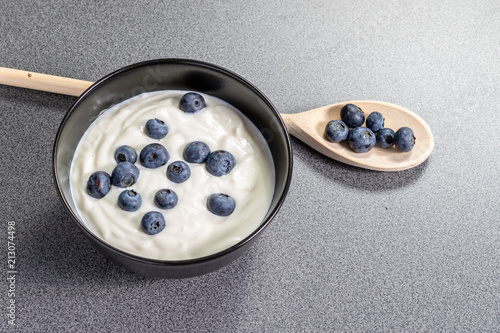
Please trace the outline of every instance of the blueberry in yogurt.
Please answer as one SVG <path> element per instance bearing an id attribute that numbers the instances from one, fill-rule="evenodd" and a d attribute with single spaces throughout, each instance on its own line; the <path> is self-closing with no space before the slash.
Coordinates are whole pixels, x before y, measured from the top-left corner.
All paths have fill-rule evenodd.
<path id="1" fill-rule="evenodd" d="M 232 171 L 236 164 L 236 160 L 232 154 L 224 150 L 218 150 L 209 154 L 206 161 L 206 168 L 209 173 L 213 175 L 218 177 L 229 174 Z"/>
<path id="2" fill-rule="evenodd" d="M 214 193 L 209 196 L 207 200 L 207 207 L 209 211 L 216 215 L 221 216 L 228 216 L 234 211 L 235 207 L 235 200 L 230 196 L 226 194 L 222 193 Z"/>
<path id="3" fill-rule="evenodd" d="M 370 113 L 366 119 L 366 127 L 371 129 L 373 132 L 377 132 L 384 127 L 384 122 L 385 120 L 380 112 L 375 111 L 375 112 Z"/>
<path id="4" fill-rule="evenodd" d="M 391 148 L 394 144 L 394 136 L 395 134 L 393 130 L 389 128 L 382 128 L 377 132 L 376 139 L 377 144 L 382 148 L 386 149 Z"/>
<path id="5" fill-rule="evenodd" d="M 154 139 L 161 139 L 165 137 L 168 133 L 168 127 L 166 123 L 160 119 L 154 118 L 155 119 L 150 119 L 147 121 L 144 129 L 146 134 L 150 137 Z"/>
<path id="6" fill-rule="evenodd" d="M 172 190 L 168 189 L 162 189 L 158 191 L 157 191 L 154 197 L 154 202 L 156 206 L 162 209 L 171 209 L 176 206 L 176 205 L 178 201 L 178 197 L 176 193 Z"/>
<path id="7" fill-rule="evenodd" d="M 167 168 L 166 174 L 168 179 L 175 183 L 181 183 L 185 181 L 190 177 L 191 173 L 190 168 L 188 164 L 182 161 L 175 161 L 170 164 Z"/>
<path id="8" fill-rule="evenodd" d="M 416 139 L 412 130 L 408 127 L 402 127 L 395 132 L 394 139 L 394 143 L 397 149 L 398 149 L 403 152 L 407 152 L 411 150 L 414 147 Z"/>
<path id="9" fill-rule="evenodd" d="M 365 153 L 371 150 L 374 146 L 376 142 L 376 138 L 373 132 L 369 128 L 363 127 L 357 127 L 352 129 L 349 135 L 348 140 L 349 145 L 354 152 L 361 153 Z"/>
<path id="10" fill-rule="evenodd" d="M 127 145 L 124 145 L 119 147 L 115 150 L 114 157 L 114 158 L 117 163 L 126 162 L 135 163 L 137 160 L 137 154 L 134 148 L 131 147 Z"/>
<path id="11" fill-rule="evenodd" d="M 140 195 L 140 194 L 133 190 L 125 190 L 119 195 L 118 199 L 118 203 L 119 207 L 126 211 L 132 212 L 138 210 L 142 204 L 142 199 Z"/>
<path id="12" fill-rule="evenodd" d="M 184 94 L 181 99 L 179 104 L 179 108 L 183 111 L 187 113 L 195 113 L 201 110 L 206 107 L 206 104 L 204 98 L 198 93 L 193 92 L 189 92 L 189 93 Z"/>
<path id="13" fill-rule="evenodd" d="M 349 133 L 349 131 L 348 127 L 343 121 L 339 120 L 332 120 L 328 122 L 326 126 L 325 131 L 326 136 L 330 141 L 338 143 L 346 139 Z"/>
<path id="14" fill-rule="evenodd" d="M 146 146 L 141 150 L 139 158 L 142 165 L 147 168 L 157 168 L 161 166 L 165 165 L 170 157 L 168 152 L 166 148 L 160 144 L 156 143 L 153 143 Z"/>
<path id="15" fill-rule="evenodd" d="M 111 187 L 111 182 L 109 174 L 103 171 L 98 171 L 91 174 L 87 183 L 87 192 L 90 196 L 94 198 L 99 199 L 103 198 L 109 191 Z"/>
<path id="16" fill-rule="evenodd" d="M 139 177 L 140 173 L 138 168 L 133 164 L 129 162 L 122 162 L 117 165 L 113 170 L 111 175 L 111 179 L 112 185 L 122 188 L 128 187 L 134 185 Z"/>
<path id="17" fill-rule="evenodd" d="M 199 141 L 194 141 L 185 146 L 183 153 L 183 157 L 187 162 L 192 163 L 203 163 L 207 158 L 210 153 L 210 148 L 206 143 Z"/>
<path id="18" fill-rule="evenodd" d="M 351 103 L 347 104 L 342 107 L 340 112 L 341 120 L 350 127 L 352 128 L 362 126 L 365 120 L 365 116 L 363 110 L 357 106 Z"/>
<path id="19" fill-rule="evenodd" d="M 162 231 L 165 227 L 165 219 L 163 215 L 159 212 L 154 211 L 150 211 L 143 216 L 141 220 L 141 228 L 146 234 L 153 235 L 157 234 Z"/>

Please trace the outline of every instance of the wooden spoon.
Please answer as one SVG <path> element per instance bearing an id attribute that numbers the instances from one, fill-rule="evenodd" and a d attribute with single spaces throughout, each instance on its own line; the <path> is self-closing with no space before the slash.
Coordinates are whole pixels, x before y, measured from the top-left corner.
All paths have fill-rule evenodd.
<path id="1" fill-rule="evenodd" d="M 348 101 L 334 104 L 295 114 L 281 114 L 289 133 L 302 141 L 319 152 L 331 158 L 347 164 L 371 170 L 386 171 L 396 171 L 408 169 L 417 166 L 426 160 L 434 148 L 434 141 L 432 133 L 426 122 L 416 114 L 401 106 L 391 103 L 376 101 Z M 327 140 L 324 133 L 326 125 L 330 120 L 340 119 L 340 110 L 346 103 L 351 103 L 361 107 L 367 116 L 374 111 L 378 111 L 385 117 L 385 127 L 391 128 L 395 131 L 403 126 L 410 127 L 414 132 L 416 139 L 416 144 L 410 152 L 401 152 L 395 148 L 385 149 L 376 146 L 367 153 L 356 153 L 350 149 L 346 141 L 339 143 L 334 143 Z M 45 91 L 75 96 L 80 96 L 93 82 L 85 81 L 38 73 L 0 67 L 0 84 L 8 85 Z"/>

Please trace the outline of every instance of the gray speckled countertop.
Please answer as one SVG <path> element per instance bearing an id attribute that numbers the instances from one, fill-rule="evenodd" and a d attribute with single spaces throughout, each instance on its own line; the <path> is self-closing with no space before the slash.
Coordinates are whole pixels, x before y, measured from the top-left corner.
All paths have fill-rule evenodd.
<path id="1" fill-rule="evenodd" d="M 241 258 L 214 273 L 183 280 L 152 279 L 132 274 L 99 254 L 75 226 L 59 200 L 52 180 L 51 157 L 53 140 L 60 121 L 75 98 L 0 85 L 1 219 L 0 233 L 2 278 L 0 284 L 1 329 L 31 332 L 151 332 L 158 331 L 181 332 L 431 332 L 500 331 L 500 130 L 500 28 L 500 6 L 498 1 L 306 1 L 244 1 L 88 2 L 0 0 L 0 66 L 94 81 L 115 69 L 143 60 L 167 57 L 185 57 L 214 63 L 238 73 L 259 87 L 282 113 L 293 113 L 341 101 L 360 99 L 382 100 L 406 106 L 426 120 L 435 135 L 436 147 L 427 162 L 403 172 L 381 173 L 344 165 L 324 157 L 292 137 L 294 156 L 293 180 L 285 204 L 259 240 Z M 16 222 L 16 328 L 8 324 L 7 228 L 9 220 Z"/>

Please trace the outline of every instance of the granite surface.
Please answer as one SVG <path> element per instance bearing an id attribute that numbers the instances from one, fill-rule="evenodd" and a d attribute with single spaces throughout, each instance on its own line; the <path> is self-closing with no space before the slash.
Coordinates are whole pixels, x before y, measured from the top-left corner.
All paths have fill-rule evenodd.
<path id="1" fill-rule="evenodd" d="M 154 2 L 132 1 L 89 2 L 0 0 L 0 66 L 94 81 L 120 67 L 147 59 L 181 57 L 212 62 L 238 73 L 259 87 L 283 114 L 299 112 L 335 102 L 358 99 L 382 100 L 405 106 L 425 119 L 435 135 L 436 147 L 425 163 L 408 171 L 383 173 L 352 167 L 330 160 L 292 137 L 294 156 L 293 180 L 285 204 L 259 240 L 238 260 L 215 272 L 200 277 L 178 280 L 153 279 L 130 273 L 97 252 L 72 222 L 60 202 L 52 179 L 51 162 L 52 145 L 58 125 L 75 98 L 0 85 L 1 219 L 0 233 L 2 278 L 0 284 L 1 331 L 44 332 L 491 332 L 500 332 L 500 128 L 500 28 L 500 5 L 498 1 L 283 1 L 177 1 Z M 8 223 L 15 221 L 16 283 L 8 279 Z M 8 323 L 10 300 L 15 300 L 15 327 Z M 16 296 L 8 296 L 13 284 Z"/>

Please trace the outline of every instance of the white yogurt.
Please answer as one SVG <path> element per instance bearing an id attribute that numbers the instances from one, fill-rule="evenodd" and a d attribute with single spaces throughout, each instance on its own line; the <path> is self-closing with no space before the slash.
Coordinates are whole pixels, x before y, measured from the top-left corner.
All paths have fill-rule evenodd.
<path id="1" fill-rule="evenodd" d="M 203 94 L 207 107 L 195 114 L 186 113 L 177 108 L 184 91 L 160 91 L 142 94 L 116 105 L 100 115 L 83 136 L 76 150 L 72 163 L 70 175 L 71 193 L 81 219 L 94 234 L 109 244 L 128 253 L 143 257 L 164 260 L 177 260 L 190 259 L 212 254 L 232 246 L 247 236 L 260 225 L 269 208 L 274 190 L 275 177 L 272 157 L 264 138 L 255 126 L 237 109 L 217 98 Z M 97 170 L 105 171 L 110 174 L 115 166 L 114 152 L 119 146 L 128 145 L 134 148 L 139 156 L 142 147 L 155 142 L 162 144 L 169 152 L 170 158 L 166 165 L 156 169 L 147 169 L 141 165 L 139 159 L 136 164 L 140 171 L 140 176 L 136 184 L 130 187 L 142 196 L 142 206 L 137 212 L 126 212 L 118 207 L 117 198 L 124 189 L 113 186 L 108 194 L 102 199 L 95 199 L 86 194 L 86 185 L 90 175 Z M 223 149 L 233 154 L 237 162 L 236 166 L 228 175 L 216 177 L 208 173 L 204 164 L 188 163 L 191 169 L 191 177 L 183 183 L 175 184 L 166 178 L 166 168 L 172 161 L 183 160 L 182 152 L 185 146 L 192 141 L 202 141 L 208 144 L 212 151 Z M 226 217 L 216 216 L 207 210 L 206 201 L 210 193 L 227 193 L 235 199 L 236 207 L 233 213 Z M 141 230 L 140 223 L 142 216 L 149 211 L 160 211 L 166 219 L 165 229 L 156 235 L 147 235 Z M 163 210 L 154 205 L 154 196 L 157 191 L 164 188 L 171 189 L 178 194 L 178 204 L 171 210 Z M 165 138 L 158 140 L 148 137 L 144 132 L 144 126 L 150 118 L 162 119 L 168 126 L 169 132 Z"/>

